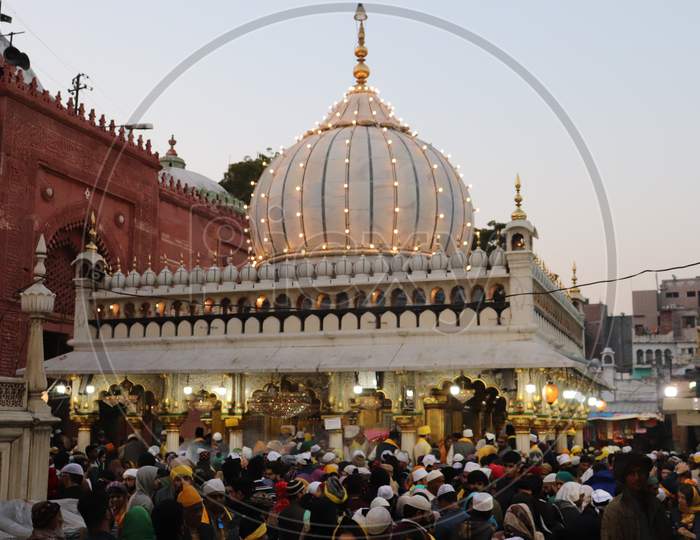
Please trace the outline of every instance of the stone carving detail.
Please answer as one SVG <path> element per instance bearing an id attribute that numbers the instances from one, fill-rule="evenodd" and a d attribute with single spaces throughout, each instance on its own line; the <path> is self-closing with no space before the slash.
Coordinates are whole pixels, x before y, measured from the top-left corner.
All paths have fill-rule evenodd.
<path id="1" fill-rule="evenodd" d="M 0 408 L 6 409 L 11 408 L 24 408 L 24 399 L 26 387 L 25 382 L 0 381 Z"/>

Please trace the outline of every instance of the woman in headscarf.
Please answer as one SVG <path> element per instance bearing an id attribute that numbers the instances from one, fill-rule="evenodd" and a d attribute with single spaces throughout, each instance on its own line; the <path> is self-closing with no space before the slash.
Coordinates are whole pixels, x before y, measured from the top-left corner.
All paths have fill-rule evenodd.
<path id="1" fill-rule="evenodd" d="M 536 529 L 532 514 L 527 504 L 521 503 L 511 504 L 506 513 L 504 519 L 503 528 L 507 538 L 519 537 L 525 540 L 544 540 L 544 535 Z"/>
<path id="2" fill-rule="evenodd" d="M 59 504 L 51 501 L 41 501 L 34 504 L 31 510 L 31 514 L 33 530 L 29 540 L 63 540 L 65 537 L 63 531 L 63 520 L 61 512 L 61 508 Z"/>
<path id="3" fill-rule="evenodd" d="M 580 513 L 580 507 L 583 494 L 581 490 L 581 484 L 574 482 L 565 482 L 559 489 L 555 497 L 554 505 L 560 512 L 566 533 L 572 536 L 576 534 Z"/>
<path id="4" fill-rule="evenodd" d="M 120 540 L 155 540 L 155 535 L 150 515 L 148 511 L 140 504 L 131 508 L 125 515 L 120 534 Z"/>
<path id="5" fill-rule="evenodd" d="M 152 496 L 155 490 L 158 470 L 156 466 L 144 466 L 138 469 L 136 476 L 136 488 L 134 493 L 129 500 L 127 507 L 127 512 L 136 506 L 143 506 L 149 514 L 153 508 Z"/>
<path id="6" fill-rule="evenodd" d="M 111 511 L 114 519 L 113 531 L 117 534 L 121 528 L 126 513 L 129 496 L 126 486 L 122 482 L 113 481 L 107 487 L 106 492 L 108 499 L 110 511 Z"/>

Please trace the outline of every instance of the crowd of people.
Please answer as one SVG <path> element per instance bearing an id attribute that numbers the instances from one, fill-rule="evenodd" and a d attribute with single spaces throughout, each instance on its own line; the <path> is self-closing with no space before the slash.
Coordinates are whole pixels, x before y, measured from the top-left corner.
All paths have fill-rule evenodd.
<path id="1" fill-rule="evenodd" d="M 698 488 L 700 453 L 682 455 L 664 450 L 643 454 L 626 447 L 573 447 L 559 451 L 533 434 L 528 452 L 515 451 L 513 439 L 488 433 L 477 439 L 469 428 L 451 437 L 447 445 L 433 446 L 428 427 L 423 427 L 412 451 L 400 450 L 400 433 L 393 430 L 379 440 L 368 441 L 359 428 L 343 448 L 329 448 L 325 440 L 310 433 L 299 432 L 248 447 L 229 449 L 220 433 L 205 434 L 200 427 L 193 440 L 183 444 L 178 452 L 166 452 L 160 445 L 147 448 L 139 437 L 132 435 L 120 449 L 102 439 L 84 449 L 52 448 L 48 501 L 36 502 L 32 508 L 33 540 L 63 539 L 61 507 L 51 499 L 74 498 L 85 524 L 84 539 L 233 540 L 475 540 L 510 539 L 537 540 L 567 539 L 642 540 L 700 537 L 700 495 Z"/>

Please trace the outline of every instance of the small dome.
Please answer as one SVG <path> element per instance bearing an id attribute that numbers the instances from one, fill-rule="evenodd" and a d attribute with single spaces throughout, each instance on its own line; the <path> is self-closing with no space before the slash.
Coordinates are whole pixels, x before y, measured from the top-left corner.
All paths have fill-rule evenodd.
<path id="1" fill-rule="evenodd" d="M 504 249 L 499 245 L 490 253 L 489 258 L 490 265 L 493 267 L 505 267 L 506 263 L 506 258 Z"/>
<path id="2" fill-rule="evenodd" d="M 447 256 L 440 250 L 431 256 L 430 261 L 430 266 L 431 270 L 442 270 L 447 269 L 449 260 Z"/>
<path id="3" fill-rule="evenodd" d="M 474 269 L 485 268 L 487 267 L 488 259 L 486 252 L 477 245 L 477 248 L 472 251 L 469 258 L 469 262 L 470 266 Z"/>
<path id="4" fill-rule="evenodd" d="M 206 270 L 205 279 L 206 283 L 219 283 L 221 276 L 221 270 L 217 265 L 213 265 Z"/>
<path id="5" fill-rule="evenodd" d="M 189 272 L 185 269 L 183 260 L 181 261 L 179 266 L 176 270 L 173 275 L 173 281 L 172 279 L 174 285 L 187 285 L 189 282 Z"/>
<path id="6" fill-rule="evenodd" d="M 296 280 L 296 265 L 288 260 L 285 260 L 277 265 L 279 279 L 290 280 Z"/>
<path id="7" fill-rule="evenodd" d="M 157 282 L 157 276 L 151 267 L 150 262 L 147 268 L 141 276 L 140 283 L 141 287 L 142 286 L 154 287 Z"/>
<path id="8" fill-rule="evenodd" d="M 110 290 L 112 286 L 111 283 L 112 279 L 112 275 L 110 274 L 106 274 L 104 280 L 104 287 L 106 290 Z"/>
<path id="9" fill-rule="evenodd" d="M 390 269 L 390 265 L 388 261 L 386 256 L 379 254 L 375 257 L 374 257 L 371 263 L 372 269 L 372 274 L 381 276 L 389 273 Z"/>
<path id="10" fill-rule="evenodd" d="M 164 266 L 161 270 L 158 275 L 157 282 L 159 286 L 171 286 L 173 282 L 173 274 L 171 270 L 170 270 L 168 266 Z"/>
<path id="11" fill-rule="evenodd" d="M 360 258 L 355 261 L 353 265 L 354 275 L 367 275 L 371 274 L 372 270 L 372 264 L 365 255 L 361 255 Z"/>
<path id="12" fill-rule="evenodd" d="M 248 261 L 241 269 L 239 273 L 241 282 L 255 282 L 257 279 L 257 271 L 255 267 Z"/>
<path id="13" fill-rule="evenodd" d="M 126 279 L 119 266 L 118 265 L 117 271 L 111 275 L 111 285 L 112 289 L 122 288 L 126 287 L 125 286 Z"/>
<path id="14" fill-rule="evenodd" d="M 428 267 L 428 259 L 423 253 L 417 253 L 412 256 L 409 260 L 408 266 L 412 272 L 423 271 L 423 272 L 427 271 Z"/>
<path id="15" fill-rule="evenodd" d="M 199 266 L 198 262 L 195 267 L 191 269 L 189 276 L 189 284 L 203 284 L 205 281 L 205 273 L 203 269 Z"/>
<path id="16" fill-rule="evenodd" d="M 170 148 L 160 160 L 162 168 L 158 175 L 162 180 L 171 177 L 175 183 L 179 180 L 182 186 L 187 185 L 198 190 L 201 189 L 218 194 L 228 194 L 225 188 L 216 181 L 194 171 L 186 170 L 186 162 L 176 153 L 175 146 L 177 142 L 172 135 L 169 141 Z"/>
<path id="17" fill-rule="evenodd" d="M 392 273 L 402 272 L 406 270 L 406 261 L 403 255 L 397 254 L 392 257 L 390 265 Z"/>
<path id="18" fill-rule="evenodd" d="M 296 265 L 296 273 L 299 278 L 304 278 L 313 279 L 314 275 L 314 265 L 307 260 L 304 260 Z"/>
<path id="19" fill-rule="evenodd" d="M 233 283 L 237 282 L 239 275 L 238 270 L 230 259 L 227 265 L 223 270 L 221 276 L 222 282 L 229 283 Z"/>
<path id="20" fill-rule="evenodd" d="M 140 274 L 136 271 L 135 266 L 128 274 L 126 278 L 126 287 L 131 288 L 136 288 L 140 286 Z"/>
<path id="21" fill-rule="evenodd" d="M 353 264 L 347 256 L 342 256 L 335 264 L 335 271 L 337 276 L 351 276 L 353 271 Z"/>
<path id="22" fill-rule="evenodd" d="M 333 273 L 333 263 L 329 261 L 324 257 L 316 266 L 316 275 L 319 277 L 332 277 Z"/>
<path id="23" fill-rule="evenodd" d="M 268 263 L 263 263 L 257 267 L 257 272 L 259 280 L 263 281 L 275 281 L 275 268 L 272 264 Z"/>
<path id="24" fill-rule="evenodd" d="M 459 250 L 454 253 L 450 258 L 450 267 L 453 269 L 459 269 L 464 270 L 468 263 L 468 257 L 463 251 Z"/>

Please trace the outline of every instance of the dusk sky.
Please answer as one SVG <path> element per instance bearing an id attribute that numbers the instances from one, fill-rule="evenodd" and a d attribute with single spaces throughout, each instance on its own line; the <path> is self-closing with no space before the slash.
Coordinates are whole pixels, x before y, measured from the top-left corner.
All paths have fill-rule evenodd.
<path id="1" fill-rule="evenodd" d="M 460 25 L 506 51 L 542 82 L 564 108 L 584 138 L 601 173 L 614 218 L 619 275 L 700 261 L 699 175 L 700 75 L 696 62 L 700 54 L 700 3 L 689 1 L 666 3 L 636 1 L 569 3 L 547 2 L 433 2 L 402 1 L 391 4 L 422 11 Z M 598 203 L 581 156 L 554 113 L 518 75 L 477 46 L 424 24 L 372 13 L 372 3 L 366 3 L 369 80 L 423 138 L 451 154 L 451 163 L 460 165 L 478 208 L 477 226 L 492 220 L 507 221 L 513 208 L 513 180 L 519 172 L 523 183 L 524 207 L 540 235 L 534 250 L 569 284 L 571 262 L 576 260 L 581 282 L 607 278 L 604 234 Z M 189 69 L 151 106 L 141 120 L 155 125 L 149 136 L 162 154 L 171 133 L 176 134 L 178 152 L 187 162 L 187 167 L 219 181 L 228 163 L 269 147 L 289 146 L 296 135 L 313 126 L 352 83 L 356 28 L 351 13 L 321 14 L 271 25 L 223 46 Z M 190 53 L 220 35 L 258 17 L 294 7 L 321 3 L 282 1 L 250 2 L 130 2 L 6 0 L 1 7 L 16 20 L 2 32 L 26 30 L 14 43 L 28 53 L 44 87 L 65 94 L 75 73 L 86 72 L 95 90 L 85 94 L 85 105 L 124 123 L 152 88 Z M 631 290 L 655 287 L 652 274 L 620 285 L 614 311 L 631 313 Z M 593 302 L 605 297 L 602 286 L 582 290 Z M 700 266 L 675 273 L 680 277 L 700 275 Z"/>

